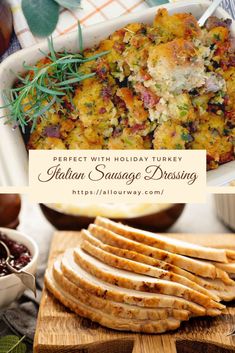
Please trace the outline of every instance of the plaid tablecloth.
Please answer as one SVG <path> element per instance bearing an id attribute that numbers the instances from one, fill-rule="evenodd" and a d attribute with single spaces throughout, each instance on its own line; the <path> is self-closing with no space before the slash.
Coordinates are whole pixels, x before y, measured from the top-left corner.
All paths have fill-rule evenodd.
<path id="1" fill-rule="evenodd" d="M 76 29 L 78 21 L 78 19 L 83 27 L 88 26 L 132 12 L 144 10 L 149 7 L 145 0 L 81 0 L 81 8 L 71 11 L 65 9 L 61 9 L 60 14 L 59 21 L 55 31 L 54 30 L 53 36 L 57 36 Z M 15 33 L 22 47 L 28 47 L 42 40 L 32 35 L 22 12 L 21 5 L 21 0 L 8 0 L 11 6 L 13 12 Z"/>
<path id="2" fill-rule="evenodd" d="M 73 11 L 62 9 L 61 8 L 59 22 L 53 36 L 57 36 L 73 30 L 76 28 L 78 19 L 84 27 L 123 15 L 131 12 L 140 11 L 152 6 L 168 2 L 168 0 L 94 0 L 81 0 L 81 8 Z M 1 61 L 7 56 L 21 47 L 28 47 L 38 42 L 40 39 L 32 35 L 22 12 L 21 5 L 21 0 L 8 0 L 12 9 L 14 20 L 14 27 L 17 38 L 13 37 L 12 44 L 10 48 L 0 60 Z M 222 5 L 235 19 L 235 0 L 224 0 Z"/>

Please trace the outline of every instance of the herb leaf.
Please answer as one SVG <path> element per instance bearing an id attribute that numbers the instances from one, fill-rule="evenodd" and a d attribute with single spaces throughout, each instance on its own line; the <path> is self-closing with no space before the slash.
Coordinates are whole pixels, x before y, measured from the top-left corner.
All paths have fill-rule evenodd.
<path id="1" fill-rule="evenodd" d="M 81 28 L 80 22 L 78 22 L 78 35 L 79 49 L 80 53 L 83 53 L 84 48 L 83 41 L 82 29 Z"/>
<path id="2" fill-rule="evenodd" d="M 0 338 L 0 353 L 26 353 L 26 351 L 27 349 L 25 344 L 21 342 L 25 339 L 25 336 L 24 336 L 20 339 L 19 337 L 12 335 L 8 335 L 10 336 L 7 336 Z"/>
<path id="3" fill-rule="evenodd" d="M 55 0 L 59 5 L 63 6 L 63 7 L 71 10 L 79 7 L 81 2 L 81 0 Z"/>
<path id="4" fill-rule="evenodd" d="M 33 34 L 38 36 L 43 37 L 47 36 L 53 32 L 57 24 L 59 16 L 59 7 L 58 3 L 53 0 L 22 0 L 22 9 L 29 26 Z"/>

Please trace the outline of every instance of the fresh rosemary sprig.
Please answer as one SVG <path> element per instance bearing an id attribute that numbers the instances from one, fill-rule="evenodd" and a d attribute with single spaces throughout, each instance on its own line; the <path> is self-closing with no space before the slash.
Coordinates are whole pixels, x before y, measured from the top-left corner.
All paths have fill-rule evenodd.
<path id="1" fill-rule="evenodd" d="M 79 23 L 78 27 L 79 53 L 75 54 L 69 53 L 65 51 L 61 53 L 56 53 L 54 47 L 52 38 L 48 39 L 49 54 L 42 52 L 50 61 L 42 67 L 32 66 L 28 66 L 23 62 L 23 68 L 29 72 L 26 76 L 21 76 L 17 75 L 18 81 L 18 86 L 2 93 L 5 104 L 2 108 L 8 108 L 7 123 L 11 123 L 14 127 L 20 126 L 23 132 L 25 132 L 25 127 L 30 124 L 33 132 L 39 117 L 45 117 L 45 113 L 56 103 L 63 103 L 62 96 L 70 96 L 74 89 L 73 85 L 96 75 L 96 73 L 84 74 L 78 70 L 82 63 L 93 61 L 107 54 L 108 50 L 89 57 L 84 57 L 83 52 L 83 41 L 81 28 Z"/>

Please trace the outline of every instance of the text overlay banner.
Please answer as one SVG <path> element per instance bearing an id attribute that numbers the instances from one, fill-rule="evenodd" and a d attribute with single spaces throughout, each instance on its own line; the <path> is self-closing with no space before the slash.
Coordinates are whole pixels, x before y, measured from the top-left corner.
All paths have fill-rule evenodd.
<path id="1" fill-rule="evenodd" d="M 189 202 L 204 202 L 206 191 L 206 151 L 174 150 L 80 150 L 73 151 L 53 150 L 47 151 L 37 150 L 29 152 L 29 177 L 30 195 L 32 199 L 38 202 L 74 202 L 78 201 L 107 202 L 170 202 L 174 203 Z"/>

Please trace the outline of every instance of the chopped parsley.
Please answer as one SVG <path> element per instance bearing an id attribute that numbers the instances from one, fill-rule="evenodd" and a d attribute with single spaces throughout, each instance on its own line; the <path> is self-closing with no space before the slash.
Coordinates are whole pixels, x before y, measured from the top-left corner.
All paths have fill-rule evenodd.
<path id="1" fill-rule="evenodd" d="M 182 140 L 186 142 L 188 142 L 192 141 L 192 136 L 188 133 L 183 132 L 181 135 Z"/>
<path id="2" fill-rule="evenodd" d="M 219 34 L 215 33 L 213 36 L 213 37 L 216 41 L 220 41 L 221 39 Z"/>
<path id="3" fill-rule="evenodd" d="M 177 106 L 180 111 L 180 117 L 183 117 L 187 115 L 189 111 L 189 105 L 187 104 L 182 104 L 184 105 L 179 105 Z"/>

